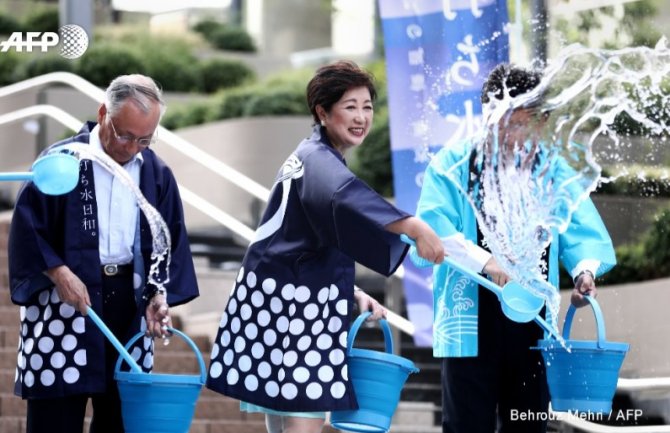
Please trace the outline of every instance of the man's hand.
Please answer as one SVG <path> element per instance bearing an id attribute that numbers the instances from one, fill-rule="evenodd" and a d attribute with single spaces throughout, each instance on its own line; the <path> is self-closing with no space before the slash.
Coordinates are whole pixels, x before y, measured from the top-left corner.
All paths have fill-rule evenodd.
<path id="1" fill-rule="evenodd" d="M 597 290 L 593 275 L 589 270 L 584 272 L 580 273 L 575 282 L 575 286 L 571 295 L 571 304 L 578 308 L 582 307 L 588 304 L 588 301 L 583 297 L 588 295 L 594 298 L 597 296 Z"/>
<path id="2" fill-rule="evenodd" d="M 167 303 L 165 295 L 158 293 L 150 299 L 146 309 L 145 317 L 147 324 L 147 328 L 146 332 L 147 336 L 167 338 L 170 334 L 167 328 L 172 326 L 171 319 L 169 315 L 169 307 Z"/>
<path id="3" fill-rule="evenodd" d="M 87 309 L 91 304 L 90 298 L 86 287 L 79 277 L 72 272 L 67 266 L 62 265 L 57 267 L 49 269 L 45 272 L 54 284 L 56 288 L 59 297 L 61 301 L 73 307 L 83 315 L 87 315 Z"/>
<path id="4" fill-rule="evenodd" d="M 486 262 L 486 263 L 483 269 L 483 272 L 490 277 L 491 280 L 499 286 L 503 286 L 510 281 L 510 277 L 502 270 L 497 262 L 493 256 Z"/>

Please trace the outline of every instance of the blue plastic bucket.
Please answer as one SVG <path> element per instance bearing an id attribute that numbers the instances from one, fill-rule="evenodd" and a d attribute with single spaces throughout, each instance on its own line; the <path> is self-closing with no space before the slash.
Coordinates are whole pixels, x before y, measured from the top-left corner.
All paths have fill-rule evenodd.
<path id="1" fill-rule="evenodd" d="M 572 304 L 566 314 L 563 330 L 563 336 L 570 353 L 555 340 L 551 339 L 539 340 L 537 349 L 541 351 L 545 363 L 547 380 L 551 397 L 551 406 L 554 411 L 588 412 L 595 413 L 609 413 L 617 385 L 619 371 L 629 347 L 628 343 L 612 342 L 606 341 L 605 326 L 601 310 L 594 298 L 586 296 L 595 315 L 598 337 L 597 341 L 581 341 L 569 339 L 572 322 L 576 309 Z"/>
<path id="2" fill-rule="evenodd" d="M 392 418 L 400 399 L 400 393 L 409 375 L 420 371 L 410 360 L 393 354 L 393 342 L 390 328 L 386 320 L 382 319 L 379 323 L 383 331 L 385 340 L 385 352 L 353 348 L 353 344 L 358 331 L 363 323 L 369 316 L 370 312 L 362 313 L 355 321 L 349 332 L 347 342 L 348 368 L 359 408 L 355 410 L 332 411 L 330 421 L 331 425 L 338 429 L 356 432 L 376 432 L 384 433 L 389 430 Z"/>
<path id="3" fill-rule="evenodd" d="M 33 181 L 39 190 L 46 194 L 53 195 L 59 195 L 67 193 L 73 190 L 78 183 L 79 175 L 79 160 L 75 157 L 69 154 L 63 153 L 52 153 L 37 159 L 32 166 Z"/>
<path id="4" fill-rule="evenodd" d="M 169 330 L 184 339 L 195 353 L 197 358 L 200 370 L 200 375 L 183 375 L 129 372 L 121 371 L 122 355 L 118 358 L 115 369 L 115 376 L 121 399 L 123 421 L 125 433 L 188 433 L 195 412 L 195 408 L 198 397 L 206 378 L 206 369 L 201 353 L 191 339 L 181 332 L 175 329 Z M 144 334 L 139 332 L 125 346 L 126 351 Z"/>

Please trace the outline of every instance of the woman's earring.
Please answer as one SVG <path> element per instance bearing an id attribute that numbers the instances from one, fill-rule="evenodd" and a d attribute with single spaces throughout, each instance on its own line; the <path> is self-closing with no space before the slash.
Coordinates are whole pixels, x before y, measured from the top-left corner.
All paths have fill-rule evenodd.
<path id="1" fill-rule="evenodd" d="M 321 120 L 321 126 L 325 126 L 324 127 L 326 126 L 325 120 Z"/>

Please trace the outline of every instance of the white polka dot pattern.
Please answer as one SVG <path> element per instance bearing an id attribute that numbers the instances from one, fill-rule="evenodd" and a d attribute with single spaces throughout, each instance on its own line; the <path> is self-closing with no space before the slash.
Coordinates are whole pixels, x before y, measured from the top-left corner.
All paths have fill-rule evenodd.
<path id="1" fill-rule="evenodd" d="M 66 386 L 85 387 L 87 382 L 81 383 L 89 367 L 89 354 L 85 345 L 90 343 L 89 338 L 84 338 L 88 325 L 85 317 L 81 316 L 72 306 L 62 303 L 54 287 L 41 292 L 36 296 L 34 305 L 20 307 L 21 329 L 17 357 L 17 366 L 15 374 L 17 385 L 29 390 L 67 389 Z M 153 341 L 144 337 L 133 349 L 133 357 L 149 371 L 153 365 Z"/>
<path id="2" fill-rule="evenodd" d="M 320 402 L 324 399 L 339 400 L 344 398 L 348 388 L 345 359 L 348 321 L 351 299 L 342 299 L 343 292 L 335 283 L 325 287 L 311 288 L 303 284 L 282 283 L 272 278 L 262 278 L 254 272 L 245 273 L 243 268 L 237 276 L 237 284 L 222 315 L 215 346 L 212 351 L 209 379 L 222 385 L 226 389 L 235 388 L 237 395 L 248 393 L 257 396 L 259 392 L 267 399 L 282 399 L 288 402 L 307 399 Z"/>

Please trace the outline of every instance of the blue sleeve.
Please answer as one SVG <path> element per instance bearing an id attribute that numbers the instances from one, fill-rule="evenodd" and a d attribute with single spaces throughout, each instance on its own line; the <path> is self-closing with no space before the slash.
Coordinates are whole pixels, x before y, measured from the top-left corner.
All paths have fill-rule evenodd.
<path id="1" fill-rule="evenodd" d="M 335 247 L 359 263 L 383 275 L 391 275 L 402 262 L 409 247 L 399 240 L 399 236 L 386 230 L 385 226 L 411 215 L 394 206 L 359 179 L 340 161 L 327 150 L 311 152 L 304 161 L 305 171 L 299 192 L 309 218 L 317 229 L 322 241 Z"/>
<path id="2" fill-rule="evenodd" d="M 47 269 L 59 266 L 64 264 L 62 252 L 64 241 L 63 225 L 59 223 L 63 217 L 64 200 L 60 197 L 47 196 L 39 192 L 32 182 L 27 182 L 20 190 L 15 207 L 10 228 L 8 250 L 11 298 L 14 303 L 20 305 L 26 304 L 34 294 L 54 285 L 44 273 Z"/>
<path id="3" fill-rule="evenodd" d="M 463 211 L 463 202 L 465 198 L 454 183 L 455 179 L 451 179 L 445 174 L 450 165 L 455 162 L 447 149 L 442 149 L 432 160 L 425 173 L 417 209 L 417 216 L 430 225 L 437 234 L 441 238 L 464 232 Z M 462 176 L 461 170 L 455 170 L 454 176 L 458 177 Z"/>
<path id="4" fill-rule="evenodd" d="M 573 214 L 567 229 L 559 235 L 559 252 L 561 261 L 568 272 L 575 268 L 580 261 L 586 259 L 595 259 L 600 261 L 600 265 L 596 272 L 596 276 L 600 276 L 610 270 L 616 263 L 615 251 L 611 239 L 601 218 L 591 199 L 585 199 Z"/>
<path id="5" fill-rule="evenodd" d="M 572 215 L 566 229 L 559 236 L 559 258 L 569 273 L 581 260 L 592 259 L 600 261 L 600 265 L 596 272 L 596 276 L 600 276 L 610 270 L 616 263 L 615 253 L 612 241 L 601 217 L 591 199 L 582 197 L 585 191 L 576 179 L 578 179 L 574 170 L 564 160 L 559 159 L 557 164 L 555 178 L 559 185 L 570 198 L 571 202 L 582 200 Z"/>

